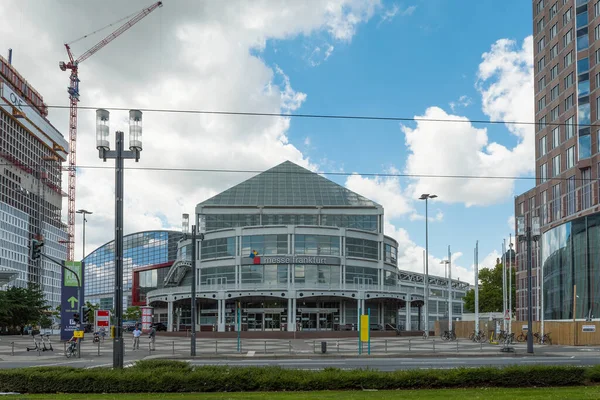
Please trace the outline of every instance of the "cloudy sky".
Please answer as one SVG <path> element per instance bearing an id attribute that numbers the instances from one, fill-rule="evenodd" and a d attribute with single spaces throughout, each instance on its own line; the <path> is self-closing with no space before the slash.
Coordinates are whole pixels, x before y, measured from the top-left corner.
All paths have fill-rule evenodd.
<path id="1" fill-rule="evenodd" d="M 400 268 L 422 272 L 425 240 L 424 203 L 416 199 L 423 192 L 440 196 L 429 204 L 430 271 L 444 275 L 441 263 L 451 245 L 455 277 L 472 282 L 473 248 L 479 240 L 481 264 L 491 266 L 512 230 L 513 197 L 533 186 L 530 180 L 443 178 L 430 175 L 461 175 L 526 177 L 533 175 L 534 133 L 531 126 L 474 123 L 470 120 L 531 121 L 533 117 L 531 2 L 522 0 L 487 1 L 407 0 L 214 1 L 208 0 L 165 0 L 163 6 L 80 65 L 81 106 L 91 110 L 79 110 L 77 207 L 93 211 L 86 226 L 88 252 L 113 238 L 114 162 L 99 160 L 95 146 L 94 109 L 112 107 L 158 109 L 387 116 L 448 120 L 444 122 L 410 121 L 403 122 L 237 116 L 151 112 L 144 113 L 144 149 L 139 163 L 127 162 L 127 166 L 154 169 L 126 171 L 125 232 L 180 227 L 182 213 L 193 213 L 195 204 L 253 175 L 248 173 L 160 171 L 155 169 L 229 169 L 263 171 L 287 159 L 315 171 L 349 174 L 325 176 L 384 205 L 386 212 L 386 233 L 400 241 Z M 67 60 L 64 45 L 150 5 L 150 1 L 2 0 L 0 4 L 0 52 L 13 48 L 13 65 L 42 93 L 48 105 L 68 106 L 68 73 L 59 70 L 57 62 Z M 72 44 L 73 53 L 80 56 L 119 24 Z M 64 109 L 51 109 L 49 119 L 67 137 L 68 114 Z M 127 111 L 111 111 L 111 131 L 127 129 Z M 76 259 L 81 256 L 81 216 L 76 217 Z M 374 173 L 402 175 L 376 177 Z"/>

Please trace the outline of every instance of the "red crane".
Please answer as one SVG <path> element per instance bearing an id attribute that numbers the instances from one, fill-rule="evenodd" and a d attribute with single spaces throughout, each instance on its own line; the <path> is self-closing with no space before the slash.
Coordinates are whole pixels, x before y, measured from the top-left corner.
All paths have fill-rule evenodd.
<path id="1" fill-rule="evenodd" d="M 78 68 L 80 63 L 84 61 L 97 52 L 156 9 L 162 6 L 162 1 L 159 1 L 137 13 L 125 23 L 76 59 L 73 55 L 69 44 L 65 44 L 67 52 L 69 58 L 69 62 L 60 62 L 59 66 L 62 71 L 71 70 L 70 83 L 68 89 L 70 104 L 69 127 L 69 154 L 67 172 L 68 170 L 68 233 L 69 237 L 67 243 L 67 260 L 74 260 L 75 211 L 76 168 L 76 149 L 77 127 L 77 119 L 79 96 L 79 87 Z"/>

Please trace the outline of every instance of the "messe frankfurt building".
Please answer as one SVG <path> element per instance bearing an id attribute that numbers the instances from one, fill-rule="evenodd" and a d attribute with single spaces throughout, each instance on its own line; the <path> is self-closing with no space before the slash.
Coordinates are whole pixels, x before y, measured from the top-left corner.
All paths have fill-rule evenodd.
<path id="1" fill-rule="evenodd" d="M 197 243 L 197 291 L 196 296 L 198 328 L 202 331 L 228 331 L 236 329 L 236 311 L 238 303 L 241 309 L 241 329 L 251 331 L 323 331 L 356 329 L 360 313 L 370 312 L 372 329 L 424 330 L 424 274 L 398 270 L 398 242 L 384 234 L 384 211 L 382 206 L 323 177 L 288 161 L 241 183 L 197 205 L 195 222 L 203 236 Z M 191 239 L 180 241 L 177 258 L 155 290 L 147 291 L 146 303 L 154 308 L 154 315 L 166 316 L 168 329 L 188 329 L 191 318 Z M 434 321 L 448 319 L 448 279 L 430 276 L 429 328 L 433 329 Z M 464 296 L 469 284 L 454 279 L 452 309 L 455 318 L 461 318 Z"/>

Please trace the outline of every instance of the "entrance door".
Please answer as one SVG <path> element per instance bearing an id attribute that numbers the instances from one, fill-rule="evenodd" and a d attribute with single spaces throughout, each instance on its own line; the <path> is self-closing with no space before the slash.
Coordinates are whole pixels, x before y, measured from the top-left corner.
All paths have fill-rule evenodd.
<path id="1" fill-rule="evenodd" d="M 274 313 L 265 313 L 264 316 L 264 330 L 267 331 L 273 331 L 280 330 L 280 314 Z"/>
<path id="2" fill-rule="evenodd" d="M 318 326 L 317 323 L 317 314 L 315 313 L 302 313 L 302 330 L 316 330 Z"/>
<path id="3" fill-rule="evenodd" d="M 332 330 L 333 328 L 333 314 L 331 313 L 322 313 L 320 314 L 319 315 L 319 330 Z"/>
<path id="4" fill-rule="evenodd" d="M 261 313 L 249 313 L 248 316 L 248 330 L 253 331 L 262 331 L 263 329 L 263 314 Z"/>

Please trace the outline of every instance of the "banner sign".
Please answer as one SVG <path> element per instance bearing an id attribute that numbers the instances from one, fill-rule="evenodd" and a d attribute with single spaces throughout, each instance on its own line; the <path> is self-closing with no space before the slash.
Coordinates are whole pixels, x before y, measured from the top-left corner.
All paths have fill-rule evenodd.
<path id="1" fill-rule="evenodd" d="M 150 331 L 152 325 L 153 315 L 153 307 L 145 306 L 141 307 L 142 328 L 142 332 L 146 332 Z"/>
<path id="2" fill-rule="evenodd" d="M 82 306 L 78 301 L 85 298 L 84 287 L 84 267 L 82 262 L 69 261 L 65 261 L 65 266 L 75 272 L 75 274 L 62 267 L 61 282 L 61 340 L 64 341 L 71 339 L 75 331 L 80 329 L 80 325 L 76 324 L 73 317 L 75 313 L 81 313 Z M 78 286 L 77 276 L 80 279 L 81 287 Z M 84 317 L 80 314 L 80 320 Z"/>
<path id="3" fill-rule="evenodd" d="M 96 310 L 95 313 L 96 313 L 94 321 L 95 323 L 95 331 L 99 331 L 98 327 L 99 328 L 105 328 L 105 331 L 108 331 L 110 324 L 110 314 L 109 310 Z"/>

